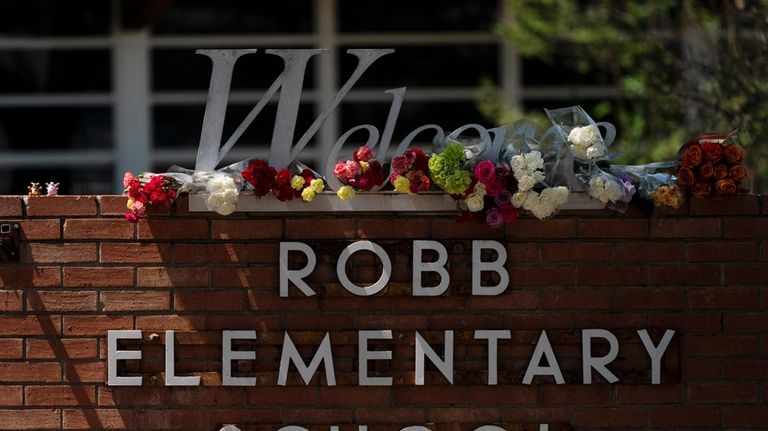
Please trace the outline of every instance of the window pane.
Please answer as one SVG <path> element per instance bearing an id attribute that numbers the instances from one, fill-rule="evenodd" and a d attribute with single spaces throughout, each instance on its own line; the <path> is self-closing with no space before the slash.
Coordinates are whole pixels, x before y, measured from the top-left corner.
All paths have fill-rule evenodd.
<path id="1" fill-rule="evenodd" d="M 7 36 L 72 36 L 109 34 L 111 25 L 110 1 L 102 0 L 78 0 L 77 2 L 56 0 L 0 0 L 0 34 Z"/>
<path id="2" fill-rule="evenodd" d="M 395 48 L 395 52 L 379 59 L 366 71 L 354 88 L 373 87 L 394 88 L 400 86 L 475 86 L 484 78 L 489 78 L 497 82 L 499 73 L 498 44 L 489 45 L 441 46 L 382 46 L 382 48 Z M 357 57 L 345 53 L 348 47 L 342 47 L 340 51 L 342 83 L 351 75 L 357 64 Z"/>
<path id="3" fill-rule="evenodd" d="M 212 2 L 208 0 L 182 0 L 172 2 L 169 7 L 158 15 L 153 23 L 153 33 L 158 34 L 233 34 L 256 33 L 306 33 L 312 31 L 312 0 L 255 1 L 251 0 L 228 0 L 224 2 Z"/>
<path id="4" fill-rule="evenodd" d="M 171 148 L 198 147 L 205 106 L 156 106 L 154 110 L 154 147 L 159 148 Z M 258 146 L 266 147 L 270 145 L 274 125 L 276 110 L 276 104 L 269 104 L 259 114 L 240 138 L 234 148 L 240 149 Z M 255 105 L 229 105 L 226 116 L 223 135 L 222 144 L 228 139 L 253 107 Z M 311 104 L 301 104 L 295 132 L 294 141 L 298 140 L 314 121 L 314 113 Z"/>
<path id="5" fill-rule="evenodd" d="M 195 49 L 157 49 L 152 51 L 153 75 L 153 88 L 157 91 L 207 90 L 210 82 L 211 66 L 211 60 L 206 56 L 195 54 Z M 233 90 L 252 89 L 267 89 L 280 74 L 284 66 L 282 58 L 274 55 L 268 55 L 261 50 L 256 53 L 240 57 L 237 61 L 234 68 L 231 87 Z M 304 88 L 313 88 L 313 63 L 318 59 L 311 59 L 305 72 Z"/>
<path id="6" fill-rule="evenodd" d="M 109 92 L 111 88 L 111 65 L 110 54 L 108 50 L 93 50 L 81 51 L 59 50 L 0 50 L 0 93 L 35 93 L 58 92 Z"/>
<path id="7" fill-rule="evenodd" d="M 499 16 L 498 1 L 436 0 L 393 0 L 379 1 L 339 0 L 339 14 L 340 32 L 363 32 L 368 33 L 386 31 L 398 32 L 411 31 L 487 31 L 492 29 Z"/>
<path id="8" fill-rule="evenodd" d="M 45 194 L 45 183 L 51 181 L 60 183 L 59 194 L 106 194 L 115 192 L 112 186 L 112 171 L 110 165 L 96 168 L 79 167 L 75 169 L 49 168 L 24 168 L 4 170 L 0 172 L 0 194 L 14 194 L 27 195 L 27 186 L 32 182 L 38 182 L 43 188 Z"/>
<path id="9" fill-rule="evenodd" d="M 111 123 L 111 108 L 92 108 L 0 108 L 0 150 L 70 149 L 111 148 L 112 144 Z"/>

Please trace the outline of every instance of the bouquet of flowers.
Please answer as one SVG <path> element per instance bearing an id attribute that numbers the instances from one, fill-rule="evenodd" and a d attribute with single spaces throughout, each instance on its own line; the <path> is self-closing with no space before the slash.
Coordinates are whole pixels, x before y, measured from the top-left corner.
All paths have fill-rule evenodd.
<path id="1" fill-rule="evenodd" d="M 568 144 L 570 149 L 576 160 L 589 163 L 606 158 L 607 154 L 607 147 L 605 142 L 598 129 L 597 125 L 587 113 L 580 106 L 563 108 L 550 111 L 545 110 L 552 123 L 556 126 L 561 135 Z"/>
<path id="2" fill-rule="evenodd" d="M 547 218 L 555 214 L 562 205 L 567 201 L 569 194 L 568 188 L 564 186 L 552 187 L 545 187 L 538 192 L 534 188 L 545 180 L 544 167 L 544 161 L 539 151 L 530 151 L 530 152 L 513 156 L 510 160 L 510 165 L 518 186 L 517 191 L 512 197 L 512 204 L 516 207 L 530 211 L 534 216 L 540 219 Z"/>
<path id="3" fill-rule="evenodd" d="M 382 170 L 382 166 L 380 162 L 372 159 L 373 156 L 371 150 L 366 146 L 360 146 L 353 154 L 353 159 L 336 163 L 333 171 L 335 176 L 343 185 L 337 192 L 337 196 L 343 200 L 347 200 L 352 199 L 355 195 L 356 191 L 370 191 L 383 185 L 385 180 Z"/>
<path id="4" fill-rule="evenodd" d="M 299 175 L 294 175 L 291 180 L 291 186 L 295 191 L 296 194 L 301 197 L 303 201 L 309 203 L 313 201 L 317 193 L 321 192 L 325 187 L 325 181 L 321 178 L 316 178 L 316 174 L 310 169 L 304 167 Z"/>
<path id="5" fill-rule="evenodd" d="M 506 223 L 512 223 L 517 220 L 518 212 L 516 207 L 511 203 L 511 199 L 517 187 L 517 182 L 508 168 L 502 164 L 498 165 L 488 159 L 475 164 L 472 177 L 473 184 L 469 189 L 464 199 L 460 201 L 460 207 L 467 210 L 480 222 L 494 228 L 500 228 Z"/>
<path id="6" fill-rule="evenodd" d="M 426 173 L 428 169 L 428 159 L 423 150 L 413 147 L 406 150 L 402 155 L 396 156 L 392 159 L 392 163 L 393 173 L 388 177 L 397 192 L 404 193 L 413 194 L 424 191 L 428 191 L 431 185 L 431 181 L 429 177 Z"/>
<path id="7" fill-rule="evenodd" d="M 625 183 L 617 177 L 597 168 L 593 173 L 585 178 L 587 185 L 587 190 L 590 196 L 606 204 L 613 204 L 622 203 L 626 206 L 625 193 Z"/>
<path id="8" fill-rule="evenodd" d="M 137 223 L 139 219 L 146 216 L 146 208 L 150 205 L 154 205 L 169 208 L 177 196 L 181 184 L 172 178 L 164 175 L 160 175 L 149 173 L 142 174 L 137 177 L 130 172 L 126 172 L 123 179 L 123 183 L 125 190 L 129 198 L 127 204 L 128 211 L 123 214 L 127 220 L 133 223 Z"/>
<path id="9" fill-rule="evenodd" d="M 205 190 L 209 193 L 205 203 L 209 209 L 221 215 L 228 215 L 234 212 L 236 208 L 240 190 L 242 186 L 241 178 L 237 178 L 233 175 L 222 172 L 215 172 L 209 177 L 205 183 Z"/>
<path id="10" fill-rule="evenodd" d="M 434 183 L 448 193 L 455 196 L 464 197 L 472 182 L 471 173 L 463 168 L 466 158 L 462 145 L 457 143 L 449 143 L 445 148 L 443 152 L 438 154 L 432 154 L 428 162 L 429 173 Z"/>
<path id="11" fill-rule="evenodd" d="M 735 143 L 726 143 L 729 137 L 723 134 L 707 134 L 697 136 L 688 141 L 681 149 L 678 155 L 677 182 L 682 189 L 690 191 L 694 196 L 701 197 L 726 196 L 735 194 L 740 190 L 740 186 L 748 175 L 743 163 L 744 157 L 744 151 Z"/>
<path id="12" fill-rule="evenodd" d="M 317 193 L 324 189 L 325 184 L 322 178 L 316 178 L 316 174 L 311 170 L 306 168 L 301 170 L 300 174 L 294 174 L 290 168 L 276 169 L 263 160 L 253 160 L 242 172 L 243 179 L 249 183 L 253 189 L 254 194 L 259 197 L 264 196 L 271 192 L 279 201 L 288 201 L 299 197 L 306 202 L 311 202 Z"/>
<path id="13" fill-rule="evenodd" d="M 242 171 L 242 178 L 252 187 L 254 195 L 260 197 L 264 196 L 270 192 L 275 185 L 277 173 L 276 169 L 263 160 L 254 160 Z"/>

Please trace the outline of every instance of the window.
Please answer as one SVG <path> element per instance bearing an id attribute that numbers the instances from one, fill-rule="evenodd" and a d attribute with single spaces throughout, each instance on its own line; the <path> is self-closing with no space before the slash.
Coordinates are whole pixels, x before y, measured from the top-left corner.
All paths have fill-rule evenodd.
<path id="1" fill-rule="evenodd" d="M 164 170 L 175 163 L 191 169 L 194 165 L 210 75 L 210 60 L 194 53 L 197 48 L 330 48 L 332 53 L 313 58 L 307 71 L 296 133 L 302 134 L 355 67 L 355 58 L 343 52 L 349 48 L 396 48 L 396 53 L 378 60 L 363 76 L 303 154 L 302 161 L 319 166 L 321 154 L 347 129 L 366 122 L 383 129 L 391 98 L 384 90 L 407 85 L 408 89 L 395 131 L 394 144 L 417 126 L 433 122 L 449 130 L 470 122 L 493 126 L 476 108 L 475 91 L 481 79 L 501 85 L 512 104 L 539 107 L 549 101 L 566 101 L 575 94 L 582 99 L 601 99 L 611 92 L 601 77 L 570 77 L 563 81 L 554 66 L 521 60 L 492 33 L 502 1 L 469 2 L 461 0 L 282 0 L 278 2 L 182 0 L 173 1 L 79 0 L 76 4 L 54 0 L 0 1 L 0 138 L 0 193 L 24 193 L 28 182 L 61 181 L 61 193 L 107 193 L 120 191 L 122 171 Z M 259 53 L 239 59 L 234 73 L 225 129 L 225 140 L 283 68 L 280 58 Z M 262 112 L 224 162 L 231 162 L 251 157 L 266 157 L 272 132 L 275 104 L 270 105 Z"/>

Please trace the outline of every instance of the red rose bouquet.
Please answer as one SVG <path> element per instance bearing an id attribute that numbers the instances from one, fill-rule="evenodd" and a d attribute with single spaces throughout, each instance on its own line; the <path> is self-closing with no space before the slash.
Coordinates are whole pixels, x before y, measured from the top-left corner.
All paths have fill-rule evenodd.
<path id="1" fill-rule="evenodd" d="M 392 159 L 392 163 L 393 173 L 388 177 L 397 192 L 404 193 L 413 194 L 424 191 L 429 191 L 432 182 L 426 173 L 428 169 L 428 159 L 425 153 L 419 148 L 413 147 L 406 150 L 402 155 L 396 156 Z"/>
<path id="2" fill-rule="evenodd" d="M 153 205 L 169 208 L 178 195 L 178 189 L 182 186 L 179 182 L 168 176 L 151 174 L 142 174 L 137 177 L 129 172 L 125 172 L 123 180 L 124 189 L 129 198 L 127 204 L 128 210 L 124 215 L 127 220 L 133 223 L 137 223 L 139 219 L 145 217 L 147 206 Z"/>
<path id="3" fill-rule="evenodd" d="M 678 154 L 677 183 L 680 188 L 690 191 L 693 195 L 699 197 L 726 196 L 736 194 L 747 176 L 747 172 L 743 164 L 744 158 L 744 151 L 735 143 L 726 143 L 729 137 L 724 134 L 703 134 L 690 139 L 681 149 Z"/>
<path id="4" fill-rule="evenodd" d="M 353 159 L 336 163 L 333 171 L 335 176 L 343 185 L 337 192 L 337 196 L 344 201 L 353 198 L 356 191 L 371 191 L 374 187 L 379 187 L 383 184 L 385 179 L 382 170 L 382 166 L 380 162 L 372 159 L 373 156 L 371 150 L 366 146 L 361 146 L 353 154 Z"/>

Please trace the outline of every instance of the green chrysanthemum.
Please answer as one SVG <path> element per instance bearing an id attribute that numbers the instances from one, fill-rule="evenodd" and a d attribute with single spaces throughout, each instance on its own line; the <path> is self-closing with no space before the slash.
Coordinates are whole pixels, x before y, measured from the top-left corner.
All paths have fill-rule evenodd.
<path id="1" fill-rule="evenodd" d="M 462 169 L 462 166 L 466 159 L 462 146 L 458 144 L 449 144 L 441 154 L 433 154 L 429 160 L 428 164 L 430 175 L 435 183 L 448 193 L 452 194 L 461 195 L 465 193 L 471 182 L 471 177 L 469 172 Z"/>

